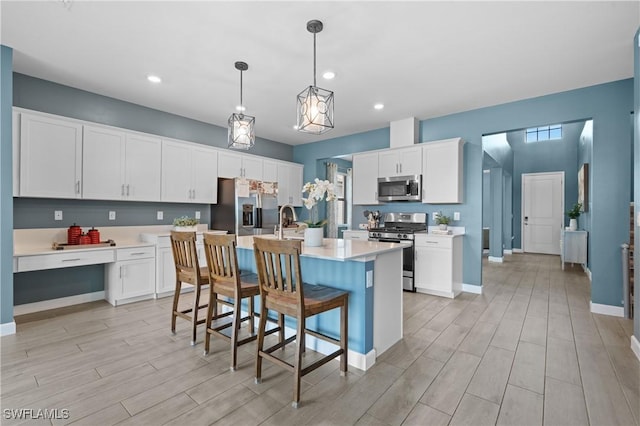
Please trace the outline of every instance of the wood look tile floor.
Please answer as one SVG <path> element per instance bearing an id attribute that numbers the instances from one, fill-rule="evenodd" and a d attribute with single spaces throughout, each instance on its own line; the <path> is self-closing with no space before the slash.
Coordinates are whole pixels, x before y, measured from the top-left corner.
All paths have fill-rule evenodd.
<path id="1" fill-rule="evenodd" d="M 203 356 L 203 331 L 195 348 L 189 345 L 189 324 L 178 319 L 178 334 L 169 333 L 170 298 L 145 301 L 113 308 L 104 301 L 19 317 L 16 335 L 1 337 L 1 424 L 170 425 L 235 424 L 295 425 L 310 424 L 333 425 L 640 425 L 640 364 L 629 347 L 633 324 L 628 320 L 589 313 L 590 282 L 578 266 L 561 271 L 558 256 L 516 254 L 506 257 L 503 264 L 484 263 L 483 295 L 464 293 L 454 300 L 404 292 L 404 339 L 380 357 L 367 373 L 351 368 L 347 377 L 340 377 L 337 362 L 331 362 L 303 378 L 301 407 L 291 408 L 292 375 L 265 360 L 262 385 L 254 384 L 254 343 L 240 347 L 238 371 L 230 372 L 228 344 L 213 337 L 211 354 Z M 8 419 L 8 409 L 68 409 L 68 419 L 61 410 L 55 420 Z M 316 355 L 310 350 L 305 357 L 309 361 Z"/>

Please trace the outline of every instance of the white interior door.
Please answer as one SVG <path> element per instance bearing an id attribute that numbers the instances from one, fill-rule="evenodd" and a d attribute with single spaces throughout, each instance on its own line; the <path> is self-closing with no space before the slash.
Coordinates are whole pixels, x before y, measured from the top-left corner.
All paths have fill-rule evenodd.
<path id="1" fill-rule="evenodd" d="M 525 252 L 560 255 L 560 240 L 563 221 L 563 184 L 564 172 L 553 172 L 549 173 L 522 174 L 522 229 L 523 251 Z"/>

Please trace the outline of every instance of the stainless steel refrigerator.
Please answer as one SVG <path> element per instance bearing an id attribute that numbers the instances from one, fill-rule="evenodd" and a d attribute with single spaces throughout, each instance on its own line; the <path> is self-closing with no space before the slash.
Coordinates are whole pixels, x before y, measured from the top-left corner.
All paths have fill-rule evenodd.
<path id="1" fill-rule="evenodd" d="M 218 203 L 211 206 L 211 229 L 224 230 L 239 236 L 266 234 L 273 234 L 275 226 L 278 221 L 277 190 L 277 183 L 267 183 L 253 180 L 239 179 L 230 179 L 218 178 Z"/>

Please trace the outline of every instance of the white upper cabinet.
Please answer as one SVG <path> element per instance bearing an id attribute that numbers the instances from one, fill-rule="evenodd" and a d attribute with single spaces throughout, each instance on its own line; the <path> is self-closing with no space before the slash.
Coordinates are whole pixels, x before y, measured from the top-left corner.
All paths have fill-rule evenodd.
<path id="1" fill-rule="evenodd" d="M 278 182 L 278 163 L 274 161 L 264 160 L 263 163 L 263 169 L 262 180 L 266 182 Z"/>
<path id="2" fill-rule="evenodd" d="M 177 141 L 162 140 L 162 201 L 213 204 L 217 202 L 218 153 L 215 149 L 204 146 L 199 146 Z"/>
<path id="3" fill-rule="evenodd" d="M 82 125 L 74 121 L 40 116 L 35 114 L 21 113 L 20 124 L 20 196 L 27 197 L 70 198 L 80 198 L 82 187 L 81 177 L 82 169 Z"/>
<path id="4" fill-rule="evenodd" d="M 296 207 L 302 206 L 302 192 L 303 166 L 301 165 L 280 163 L 277 167 L 278 195 L 278 205 L 290 204 Z"/>
<path id="5" fill-rule="evenodd" d="M 157 201 L 160 197 L 161 153 L 161 140 L 157 138 L 125 132 L 111 128 L 85 125 L 83 131 L 83 198 L 92 199 L 150 201 Z"/>
<path id="6" fill-rule="evenodd" d="M 20 188 L 19 180 L 20 176 L 20 114 L 16 111 L 12 111 L 12 160 L 13 196 L 15 197 L 19 196 Z"/>
<path id="7" fill-rule="evenodd" d="M 464 167 L 463 148 L 464 141 L 460 138 L 455 138 L 451 139 L 423 143 L 422 161 L 423 169 L 423 191 L 422 202 L 434 204 L 450 204 L 463 203 L 463 187 L 464 183 L 463 174 Z"/>
<path id="8" fill-rule="evenodd" d="M 249 179 L 263 180 L 263 168 L 262 159 L 250 156 L 246 156 L 241 154 L 227 151 L 220 151 L 218 161 L 218 171 L 219 177 L 226 178 L 230 178 L 243 177 Z"/>
<path id="9" fill-rule="evenodd" d="M 353 154 L 353 205 L 367 205 L 378 204 L 377 193 L 377 179 L 379 175 L 378 167 L 379 161 L 379 152 Z"/>
<path id="10" fill-rule="evenodd" d="M 388 150 L 379 152 L 378 173 L 378 177 L 404 176 L 411 175 L 418 175 L 422 174 L 422 149 L 419 145 L 406 148 Z"/>

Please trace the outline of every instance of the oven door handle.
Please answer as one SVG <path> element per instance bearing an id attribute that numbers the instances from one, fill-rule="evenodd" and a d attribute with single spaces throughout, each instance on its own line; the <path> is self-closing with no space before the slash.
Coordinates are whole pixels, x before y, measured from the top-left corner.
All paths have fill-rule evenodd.
<path id="1" fill-rule="evenodd" d="M 399 243 L 403 240 L 396 239 L 380 238 L 376 240 L 380 242 L 397 243 Z"/>

